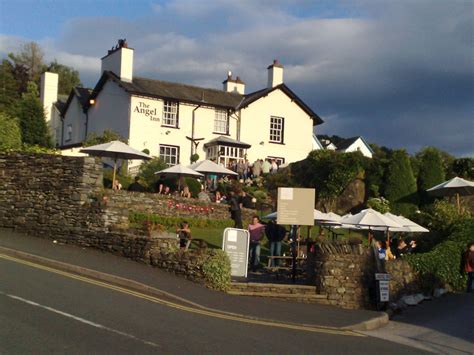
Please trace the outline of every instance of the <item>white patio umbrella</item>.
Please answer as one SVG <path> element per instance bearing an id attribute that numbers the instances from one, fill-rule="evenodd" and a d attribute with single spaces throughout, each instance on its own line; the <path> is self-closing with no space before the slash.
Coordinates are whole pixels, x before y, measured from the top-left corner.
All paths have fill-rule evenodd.
<path id="1" fill-rule="evenodd" d="M 351 226 L 356 227 L 356 229 L 369 229 L 369 244 L 371 240 L 371 230 L 378 230 L 382 229 L 385 230 L 389 230 L 389 228 L 398 228 L 402 227 L 402 225 L 385 216 L 379 212 L 369 208 L 362 211 L 354 215 L 343 219 L 342 222 L 345 226 L 349 227 Z"/>
<path id="2" fill-rule="evenodd" d="M 402 227 L 400 228 L 389 228 L 390 231 L 399 232 L 403 232 L 424 233 L 429 232 L 429 230 L 416 223 L 405 217 L 400 215 L 400 216 L 395 215 L 389 212 L 388 212 L 383 215 L 389 218 L 402 225 Z"/>
<path id="3" fill-rule="evenodd" d="M 238 175 L 237 173 L 222 166 L 215 163 L 215 162 L 208 160 L 204 160 L 199 162 L 194 163 L 189 166 L 192 170 L 202 173 L 212 174 L 219 175 Z"/>
<path id="4" fill-rule="evenodd" d="M 464 196 L 469 195 L 474 195 L 474 182 L 469 181 L 458 177 L 452 179 L 430 188 L 431 189 L 426 190 L 430 195 L 435 196 L 456 196 L 458 212 L 460 211 L 460 195 Z"/>
<path id="5" fill-rule="evenodd" d="M 155 172 L 154 174 L 165 175 L 173 176 L 177 176 L 178 180 L 178 190 L 180 187 L 180 177 L 201 177 L 204 175 L 200 173 L 193 170 L 188 167 L 178 164 L 176 165 L 172 166 L 163 170 Z"/>
<path id="6" fill-rule="evenodd" d="M 147 154 L 139 151 L 120 141 L 113 141 L 106 143 L 92 146 L 81 149 L 80 152 L 89 154 L 93 156 L 104 157 L 110 158 L 114 160 L 113 177 L 112 184 L 114 183 L 116 175 L 116 167 L 117 159 L 134 160 L 149 160 L 153 158 Z"/>

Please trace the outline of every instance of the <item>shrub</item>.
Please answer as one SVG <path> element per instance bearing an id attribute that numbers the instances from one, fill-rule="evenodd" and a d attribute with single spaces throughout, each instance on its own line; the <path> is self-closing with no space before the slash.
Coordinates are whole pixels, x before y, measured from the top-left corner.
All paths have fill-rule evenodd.
<path id="1" fill-rule="evenodd" d="M 408 262 L 412 265 L 415 270 L 420 273 L 422 280 L 428 280 L 433 286 L 433 282 L 438 282 L 442 286 L 448 286 L 455 290 L 464 290 L 466 283 L 466 275 L 461 272 L 461 260 L 462 254 L 465 249 L 467 244 L 472 241 L 474 232 L 474 218 L 466 218 L 457 223 L 452 234 L 443 242 L 439 244 L 431 251 L 427 253 L 417 254 L 411 255 L 407 257 Z"/>
<path id="2" fill-rule="evenodd" d="M 163 170 L 168 167 L 165 162 L 158 158 L 154 158 L 141 164 L 140 166 L 138 175 L 145 186 L 149 191 L 153 191 L 155 182 L 159 179 L 155 172 Z"/>
<path id="3" fill-rule="evenodd" d="M 210 288 L 223 291 L 227 290 L 230 286 L 231 278 L 231 267 L 230 260 L 226 252 L 222 250 L 218 249 L 207 249 L 206 252 L 208 254 L 207 258 L 203 261 L 202 269 L 206 279 L 206 283 Z"/>
<path id="4" fill-rule="evenodd" d="M 211 219 L 207 218 L 185 217 L 173 217 L 163 216 L 155 214 L 149 214 L 131 211 L 130 210 L 129 217 L 129 222 L 135 224 L 143 224 L 143 222 L 148 221 L 153 223 L 162 225 L 167 228 L 176 228 L 181 222 L 186 221 L 188 222 L 191 228 L 195 227 L 200 228 L 225 228 L 233 226 L 233 221 L 229 219 Z"/>
<path id="5" fill-rule="evenodd" d="M 201 190 L 201 183 L 194 178 L 187 177 L 185 180 L 186 183 L 192 196 L 196 198 L 200 192 Z"/>
<path id="6" fill-rule="evenodd" d="M 367 201 L 367 206 L 381 213 L 391 212 L 390 211 L 390 204 L 388 200 L 382 197 L 378 198 L 372 198 Z"/>

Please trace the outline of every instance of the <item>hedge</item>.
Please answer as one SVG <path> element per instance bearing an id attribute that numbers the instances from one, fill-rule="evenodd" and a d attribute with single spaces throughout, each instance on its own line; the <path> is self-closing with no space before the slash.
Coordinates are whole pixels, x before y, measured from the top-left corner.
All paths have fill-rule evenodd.
<path id="1" fill-rule="evenodd" d="M 460 291 L 465 289 L 467 280 L 466 274 L 461 269 L 461 261 L 463 252 L 466 250 L 468 243 L 473 242 L 474 238 L 474 218 L 466 218 L 457 223 L 452 234 L 443 242 L 439 244 L 430 252 L 419 254 L 414 254 L 407 257 L 408 261 L 424 280 L 431 283 L 436 282 L 443 286 L 448 286 L 455 290 Z"/>
<path id="2" fill-rule="evenodd" d="M 202 269 L 206 279 L 206 283 L 208 287 L 218 290 L 225 291 L 230 287 L 231 279 L 231 267 L 230 260 L 226 252 L 222 250 L 218 249 L 207 249 L 208 256 L 202 265 Z"/>
<path id="3" fill-rule="evenodd" d="M 131 211 L 129 214 L 129 222 L 135 224 L 142 224 L 145 222 L 150 222 L 154 224 L 158 224 L 162 225 L 166 228 L 172 228 L 177 226 L 184 221 L 188 222 L 191 227 L 206 228 L 224 228 L 231 227 L 235 224 L 232 220 L 228 219 L 212 219 L 204 218 L 182 217 L 171 217 L 163 216 L 155 214 L 149 214 Z"/>

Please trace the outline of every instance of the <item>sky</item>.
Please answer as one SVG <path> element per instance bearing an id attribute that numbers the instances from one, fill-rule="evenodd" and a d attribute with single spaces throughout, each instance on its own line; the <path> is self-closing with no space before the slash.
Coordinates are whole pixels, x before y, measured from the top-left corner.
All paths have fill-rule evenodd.
<path id="1" fill-rule="evenodd" d="M 456 156 L 474 156 L 474 0 L 346 0 L 298 0 L 292 1 L 270 0 L 171 0 L 167 1 L 83 0 L 0 0 L 0 57 L 19 50 L 22 43 L 36 40 L 44 50 L 46 60 L 57 60 L 78 70 L 85 86 L 92 87 L 97 83 L 100 73 L 100 58 L 122 37 L 135 51 L 134 75 L 216 88 L 220 89 L 229 69 L 246 82 L 246 94 L 266 87 L 267 67 L 275 58 L 284 65 L 284 82 L 326 122 L 316 127 L 317 134 L 339 135 L 344 137 L 363 136 L 367 141 L 393 148 L 405 148 L 412 154 L 427 146 L 435 146 Z"/>

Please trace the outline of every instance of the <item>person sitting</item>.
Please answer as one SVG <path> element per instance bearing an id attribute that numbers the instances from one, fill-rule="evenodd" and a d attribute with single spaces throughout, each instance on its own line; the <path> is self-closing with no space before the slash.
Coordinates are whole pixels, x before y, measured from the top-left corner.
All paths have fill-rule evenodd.
<path id="1" fill-rule="evenodd" d="M 416 241 L 412 240 L 408 246 L 404 240 L 405 239 L 399 239 L 398 241 L 398 245 L 395 251 L 395 257 L 398 258 L 402 257 L 406 255 L 411 254 L 416 247 Z"/>
<path id="2" fill-rule="evenodd" d="M 143 187 L 139 182 L 140 177 L 136 176 L 133 183 L 129 185 L 128 190 L 128 191 L 135 192 L 146 192 L 145 187 Z"/>
<path id="3" fill-rule="evenodd" d="M 167 196 L 171 195 L 171 190 L 169 186 L 164 186 L 161 192 L 161 194 Z"/>
<path id="4" fill-rule="evenodd" d="M 179 240 L 181 250 L 182 249 L 185 251 L 187 251 L 191 242 L 192 237 L 191 236 L 191 230 L 189 225 L 188 222 L 184 221 L 180 224 L 180 228 L 177 229 L 177 233 Z"/>
<path id="5" fill-rule="evenodd" d="M 181 196 L 187 198 L 191 198 L 191 194 L 189 188 L 187 184 L 186 183 L 183 187 L 183 189 L 181 191 Z"/>
<path id="6" fill-rule="evenodd" d="M 121 190 L 122 188 L 122 186 L 118 179 L 115 179 L 113 182 L 112 189 L 116 191 Z"/>
<path id="7" fill-rule="evenodd" d="M 155 192 L 158 192 L 156 193 L 161 194 L 163 192 L 165 185 L 165 179 L 164 175 L 160 175 L 159 179 L 155 184 Z"/>

